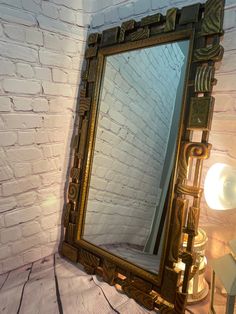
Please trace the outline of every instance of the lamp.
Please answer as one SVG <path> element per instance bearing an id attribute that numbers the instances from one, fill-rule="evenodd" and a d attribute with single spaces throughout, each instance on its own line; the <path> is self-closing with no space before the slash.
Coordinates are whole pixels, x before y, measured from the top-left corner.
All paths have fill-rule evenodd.
<path id="1" fill-rule="evenodd" d="M 205 198 L 208 205 L 211 209 L 220 210 L 224 210 L 236 208 L 236 168 L 223 163 L 217 163 L 212 166 L 209 169 L 205 180 L 204 189 Z"/>
<path id="2" fill-rule="evenodd" d="M 207 173 L 204 186 L 204 191 L 206 202 L 211 209 L 220 210 L 226 210 L 236 208 L 236 168 L 223 163 L 217 163 L 210 167 Z M 227 295 L 226 313 L 230 314 L 234 312 L 234 306 L 236 291 L 236 265 L 234 261 L 236 261 L 236 240 L 231 240 L 229 244 L 231 250 L 231 254 L 227 254 L 217 259 L 211 261 L 212 271 L 211 288 L 210 309 L 210 313 L 215 313 L 214 306 L 214 300 L 215 274 L 219 277 L 226 291 Z"/>

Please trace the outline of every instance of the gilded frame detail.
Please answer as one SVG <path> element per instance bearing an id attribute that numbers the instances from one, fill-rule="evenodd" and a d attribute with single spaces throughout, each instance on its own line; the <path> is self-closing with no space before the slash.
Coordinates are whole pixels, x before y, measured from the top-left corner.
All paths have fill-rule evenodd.
<path id="1" fill-rule="evenodd" d="M 216 82 L 214 78 L 214 64 L 223 58 L 223 48 L 220 44 L 220 37 L 223 33 L 222 27 L 223 23 L 224 0 L 209 0 L 204 4 L 196 4 L 184 7 L 180 9 L 174 8 L 168 10 L 165 17 L 159 13 L 145 17 L 138 22 L 133 19 L 122 23 L 121 27 L 114 27 L 99 33 L 90 34 L 87 41 L 88 47 L 85 52 L 86 68 L 82 75 L 79 102 L 77 132 L 74 141 L 73 165 L 70 172 L 70 182 L 68 192 L 68 199 L 64 215 L 65 234 L 61 253 L 75 263 L 82 263 L 87 273 L 101 275 L 105 281 L 112 285 L 119 285 L 125 293 L 150 310 L 157 309 L 162 313 L 184 313 L 187 300 L 188 283 L 196 257 L 193 251 L 194 238 L 197 234 L 202 189 L 200 184 L 202 164 L 205 159 L 209 157 L 211 146 L 208 141 L 213 111 L 214 99 L 211 95 L 213 86 Z M 181 118 L 176 153 L 175 167 L 173 171 L 167 203 L 168 209 L 164 243 L 161 266 L 157 276 L 84 240 L 83 235 L 84 221 L 96 131 L 99 94 L 105 56 L 125 51 L 176 41 L 183 39 L 190 39 L 189 59 L 186 76 Z M 176 265 L 181 260 L 185 265 L 185 270 L 181 271 Z M 187 247 L 183 250 L 182 243 L 184 235 L 187 240 Z M 199 140 L 198 142 L 191 140 L 197 132 Z"/>

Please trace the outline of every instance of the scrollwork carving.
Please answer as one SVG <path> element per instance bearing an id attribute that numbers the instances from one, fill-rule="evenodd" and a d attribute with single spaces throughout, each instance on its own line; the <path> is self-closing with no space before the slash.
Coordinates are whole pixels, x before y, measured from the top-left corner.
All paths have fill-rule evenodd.
<path id="1" fill-rule="evenodd" d="M 159 13 L 142 18 L 139 22 L 132 20 L 123 22 L 121 26 L 105 30 L 101 34 L 97 33 L 90 34 L 87 41 L 88 45 L 85 53 L 86 63 L 86 68 L 82 75 L 82 82 L 78 113 L 78 131 L 75 139 L 73 164 L 72 168 L 68 194 L 69 203 L 67 205 L 64 218 L 65 234 L 65 239 L 62 245 L 62 254 L 74 262 L 80 262 L 88 273 L 101 275 L 110 284 L 120 283 L 125 293 L 150 310 L 158 308 L 162 314 L 167 313 L 183 314 L 186 303 L 187 295 L 179 291 L 181 271 L 173 267 L 180 257 L 187 264 L 183 274 L 183 287 L 182 291 L 186 292 L 194 258 L 192 250 L 194 235 L 196 235 L 200 210 L 199 206 L 202 193 L 199 183 L 199 174 L 201 170 L 202 160 L 207 159 L 210 153 L 211 145 L 207 143 L 213 109 L 211 93 L 214 82 L 214 62 L 222 60 L 223 48 L 219 43 L 219 37 L 222 32 L 223 12 L 224 0 L 208 0 L 206 5 L 198 3 L 181 9 L 173 8 L 168 10 L 165 17 Z M 89 182 L 90 164 L 86 161 L 92 159 L 93 151 L 93 137 L 96 132 L 96 116 L 99 98 L 99 86 L 101 85 L 103 65 L 105 55 L 104 50 L 112 54 L 122 51 L 123 47 L 127 47 L 127 51 L 185 39 L 189 39 L 193 48 L 188 71 L 196 77 L 186 77 L 186 97 L 183 101 L 186 105 L 186 109 L 181 121 L 184 121 L 180 129 L 182 133 L 178 137 L 177 158 L 178 162 L 171 186 L 170 209 L 170 218 L 176 222 L 175 227 L 169 222 L 165 246 L 171 251 L 164 251 L 163 265 L 160 270 L 160 277 L 105 251 L 98 248 L 83 239 L 84 217 L 86 209 L 86 197 L 88 190 Z M 194 182 L 192 187 L 188 181 L 188 171 L 193 170 L 189 167 L 191 159 L 195 159 L 197 166 L 193 175 Z M 181 252 L 181 241 L 183 232 L 188 234 L 188 252 Z M 191 136 L 195 131 L 202 132 L 202 143 L 191 142 Z M 185 198 L 186 194 L 192 196 L 194 203 L 189 209 Z M 181 139 L 186 140 L 180 144 Z"/>
<path id="2" fill-rule="evenodd" d="M 183 142 L 180 156 L 179 169 L 179 178 L 182 182 L 187 178 L 187 174 L 189 162 L 189 158 L 205 159 L 209 158 L 210 151 L 211 147 L 211 144 L 200 143 L 194 142 Z"/>

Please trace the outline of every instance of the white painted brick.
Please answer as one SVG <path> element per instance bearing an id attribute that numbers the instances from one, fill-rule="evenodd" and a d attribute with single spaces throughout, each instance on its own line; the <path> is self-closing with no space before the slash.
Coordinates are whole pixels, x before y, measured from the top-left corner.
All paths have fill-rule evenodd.
<path id="1" fill-rule="evenodd" d="M 42 160 L 32 163 L 32 165 L 33 173 L 36 174 L 47 172 L 51 171 L 56 169 L 56 166 L 54 162 L 52 161 L 50 161 L 46 159 L 47 160 Z"/>
<path id="2" fill-rule="evenodd" d="M 81 12 L 77 12 L 76 19 L 76 24 L 80 26 L 86 26 L 90 25 L 90 16 Z"/>
<path id="3" fill-rule="evenodd" d="M 59 243 L 49 243 L 51 244 L 46 243 L 43 247 L 42 245 L 42 256 L 48 256 L 53 254 L 58 251 Z"/>
<path id="4" fill-rule="evenodd" d="M 39 13 L 41 12 L 41 8 L 39 4 L 36 1 L 32 0 L 22 0 L 22 5 L 25 10 L 30 11 L 34 13 Z"/>
<path id="5" fill-rule="evenodd" d="M 3 114 L 2 117 L 5 124 L 6 128 L 11 129 L 26 128 L 30 128 L 41 127 L 42 125 L 42 119 L 39 115 L 33 114 Z"/>
<path id="6" fill-rule="evenodd" d="M 45 65 L 56 66 L 64 68 L 71 68 L 72 64 L 71 58 L 70 58 L 67 56 L 58 54 L 44 50 L 40 50 L 39 53 L 40 62 Z"/>
<path id="7" fill-rule="evenodd" d="M 41 31 L 35 30 L 30 30 L 30 29 L 25 31 L 26 41 L 31 44 L 34 44 L 42 46 L 43 44 L 43 35 Z"/>
<path id="8" fill-rule="evenodd" d="M 2 262 L 2 266 L 3 272 L 7 272 L 11 270 L 15 269 L 23 265 L 24 264 L 23 259 L 23 257 L 21 256 L 13 256 L 8 258 L 3 261 Z"/>
<path id="9" fill-rule="evenodd" d="M 140 0 L 136 0 L 138 1 L 134 2 L 134 13 L 136 14 L 140 14 L 145 13 L 149 10 L 150 6 L 150 0 L 144 0 L 146 1 Z"/>
<path id="10" fill-rule="evenodd" d="M 32 107 L 34 112 L 47 112 L 49 109 L 48 100 L 44 98 L 36 98 L 34 99 L 33 99 L 32 103 Z"/>
<path id="11" fill-rule="evenodd" d="M 34 219 L 37 217 L 41 216 L 40 215 L 41 210 L 39 206 L 30 206 L 32 207 L 22 209 L 14 210 L 12 212 L 5 214 L 5 223 L 7 227 L 20 224 Z"/>
<path id="12" fill-rule="evenodd" d="M 13 62 L 6 60 L 0 59 L 0 75 L 10 75 L 10 76 L 14 75 L 15 71 L 15 66 Z"/>
<path id="13" fill-rule="evenodd" d="M 76 11 L 69 9 L 65 7 L 61 7 L 59 13 L 59 18 L 64 21 L 69 23 L 74 24 L 76 23 Z"/>
<path id="14" fill-rule="evenodd" d="M 50 2 L 44 1 L 42 1 L 42 10 L 43 14 L 47 16 L 52 18 L 57 19 L 59 15 L 58 10 L 58 6 L 57 6 Z"/>
<path id="15" fill-rule="evenodd" d="M 105 17 L 104 15 L 105 21 L 105 23 L 113 23 L 118 21 L 119 20 L 118 9 L 114 7 L 109 10 L 105 12 Z"/>
<path id="16" fill-rule="evenodd" d="M 8 166 L 6 167 L 0 167 L 0 181 L 3 181 L 8 180 L 13 178 L 13 173 L 10 167 Z"/>
<path id="17" fill-rule="evenodd" d="M 11 111 L 11 104 L 12 106 L 11 100 L 10 98 L 2 96 L 1 98 L 0 96 L 0 111 L 3 112 L 7 112 Z"/>
<path id="18" fill-rule="evenodd" d="M 17 24 L 21 24 L 29 26 L 33 26 L 36 25 L 36 19 L 30 14 L 21 10 L 15 9 L 0 5 L 0 19 L 4 20 L 8 22 L 12 22 Z"/>
<path id="19" fill-rule="evenodd" d="M 23 259 L 24 263 L 28 263 L 33 262 L 42 258 L 43 257 L 42 254 L 42 247 L 37 247 L 39 248 L 32 248 L 32 249 L 28 251 L 23 254 Z"/>
<path id="20" fill-rule="evenodd" d="M 41 230 L 41 228 L 39 222 L 35 221 L 31 221 L 33 222 L 29 222 L 22 225 L 22 228 L 21 226 L 23 236 L 26 237 L 40 232 Z"/>
<path id="21" fill-rule="evenodd" d="M 16 66 L 17 68 L 17 72 L 18 76 L 25 78 L 33 78 L 34 76 L 34 72 L 32 68 L 29 64 L 19 63 L 18 62 Z"/>
<path id="22" fill-rule="evenodd" d="M 6 4 L 10 6 L 14 6 L 18 8 L 21 8 L 22 4 L 21 6 L 21 1 L 19 0 L 1 0 L 1 4 Z"/>
<path id="23" fill-rule="evenodd" d="M 8 160 L 12 162 L 28 161 L 39 160 L 41 157 L 42 159 L 42 152 L 40 149 L 33 147 L 23 147 L 21 148 L 10 148 L 7 150 L 7 154 Z"/>
<path id="24" fill-rule="evenodd" d="M 19 226 L 15 227 L 4 229 L 0 232 L 0 238 L 2 243 L 6 243 L 15 241 L 20 239 L 21 237 L 21 230 Z"/>
<path id="25" fill-rule="evenodd" d="M 51 229 L 56 227 L 56 226 L 60 225 L 61 221 L 60 216 L 59 217 L 58 213 L 53 213 L 55 214 L 52 214 L 42 218 L 41 222 L 41 226 L 43 230 Z"/>
<path id="26" fill-rule="evenodd" d="M 165 0 L 151 0 L 151 7 L 153 10 L 157 10 L 165 7 L 168 6 L 168 2 Z"/>
<path id="27" fill-rule="evenodd" d="M 19 253 L 24 252 L 35 247 L 39 246 L 39 245 L 44 243 L 43 238 L 42 236 L 41 239 L 39 235 L 34 235 L 29 237 L 21 239 L 20 241 L 15 241 L 17 242 L 13 243 L 11 248 L 13 253 L 19 255 Z"/>
<path id="28" fill-rule="evenodd" d="M 50 172 L 49 174 L 45 173 L 42 177 L 42 185 L 46 186 L 48 185 L 52 185 L 56 183 L 58 184 L 62 184 L 61 183 L 62 178 L 61 173 L 55 172 Z M 57 211 L 58 209 L 58 207 L 55 207 L 53 204 L 53 212 Z"/>
<path id="29" fill-rule="evenodd" d="M 62 51 L 66 53 L 67 54 L 76 55 L 83 50 L 84 46 L 84 42 L 79 42 L 72 39 L 70 39 L 65 37 L 63 38 L 62 39 Z"/>
<path id="30" fill-rule="evenodd" d="M 45 96 L 46 95 L 53 95 L 70 96 L 71 98 L 72 94 L 72 89 L 70 85 L 68 84 L 63 84 L 47 82 L 43 82 L 42 84 Z"/>
<path id="31" fill-rule="evenodd" d="M 40 26 L 42 29 L 68 36 L 68 37 L 77 39 L 81 40 L 81 38 L 85 38 L 86 34 L 86 30 L 84 28 L 69 24 L 60 20 L 54 20 L 41 15 L 40 14 L 37 18 L 38 21 Z"/>
<path id="32" fill-rule="evenodd" d="M 6 259 L 6 258 L 10 257 L 11 254 L 9 246 L 5 245 L 6 246 L 1 246 L 0 249 L 0 260 Z"/>
<path id="33" fill-rule="evenodd" d="M 0 198 L 0 211 L 1 213 L 16 208 L 17 204 L 16 199 L 13 197 L 4 197 Z"/>
<path id="34" fill-rule="evenodd" d="M 42 148 L 44 157 L 47 158 L 49 157 L 53 157 L 53 153 L 51 145 L 43 145 Z"/>
<path id="35" fill-rule="evenodd" d="M 37 62 L 38 60 L 38 54 L 36 50 L 28 47 L 21 46 L 16 44 L 1 42 L 0 49 L 0 55 L 9 58 L 14 58 L 30 62 Z"/>
<path id="36" fill-rule="evenodd" d="M 19 207 L 23 207 L 28 206 L 34 204 L 35 204 L 36 200 L 37 200 L 37 196 L 36 191 L 33 191 L 29 192 L 25 192 L 19 195 L 16 195 L 17 204 Z"/>
<path id="37" fill-rule="evenodd" d="M 72 84 L 79 85 L 80 80 L 81 76 L 81 72 L 77 71 L 69 71 L 68 76 L 68 83 Z"/>
<path id="38" fill-rule="evenodd" d="M 7 161 L 6 154 L 4 150 L 2 149 L 4 148 L 0 148 L 0 165 L 3 166 L 7 165 L 8 164 Z"/>
<path id="39" fill-rule="evenodd" d="M 5 79 L 3 82 L 3 87 L 6 92 L 19 93 L 33 94 L 37 94 L 40 93 L 41 89 L 41 85 L 40 83 L 36 81 L 14 79 L 12 78 L 13 79 L 8 78 L 10 79 Z"/>
<path id="40" fill-rule="evenodd" d="M 17 140 L 17 137 L 16 133 L 12 132 L 0 132 L 0 146 L 10 146 L 15 144 Z"/>
<path id="41" fill-rule="evenodd" d="M 60 226 L 53 229 L 50 230 L 50 240 L 53 242 L 58 242 L 60 238 L 61 231 L 61 227 Z"/>
<path id="42" fill-rule="evenodd" d="M 121 6 L 118 8 L 119 12 L 119 17 L 122 19 L 128 18 L 129 17 L 133 15 L 134 15 L 134 5 L 133 3 L 129 3 L 126 5 Z"/>
<path id="43" fill-rule="evenodd" d="M 56 69 L 52 69 L 52 73 L 53 81 L 56 82 L 67 82 L 68 79 L 67 78 L 68 74 L 67 76 L 67 73 L 62 70 L 58 69 L 54 68 Z"/>
<path id="44" fill-rule="evenodd" d="M 58 199 L 56 196 L 52 195 L 51 194 L 50 198 L 44 199 L 46 200 L 41 203 L 42 214 L 46 216 L 47 215 L 58 212 L 59 210 L 61 213 L 62 209 L 61 203 L 62 199 Z M 45 175 L 46 177 L 46 174 Z"/>
<path id="45" fill-rule="evenodd" d="M 13 97 L 13 107 L 15 111 L 31 111 L 32 109 L 32 100 L 31 98 L 19 97 Z"/>
<path id="46" fill-rule="evenodd" d="M 94 28 L 100 26 L 104 25 L 105 21 L 105 18 L 104 13 L 98 13 L 94 16 L 93 16 L 91 21 L 92 25 Z"/>
<path id="47" fill-rule="evenodd" d="M 14 162 L 13 166 L 14 172 L 16 178 L 19 178 L 31 175 L 32 174 L 31 165 L 32 164 L 26 163 L 17 163 L 15 164 Z"/>
<path id="48" fill-rule="evenodd" d="M 37 131 L 36 129 L 35 138 L 35 142 L 38 144 L 40 144 L 49 142 L 48 132 L 46 131 L 41 131 L 43 130 Z"/>
<path id="49" fill-rule="evenodd" d="M 5 227 L 4 218 L 2 214 L 0 217 L 0 226 L 1 228 Z M 0 271 L 1 271 L 1 270 L 0 269 Z"/>
<path id="50" fill-rule="evenodd" d="M 44 47 L 47 48 L 52 49 L 50 50 L 62 51 L 62 45 L 63 45 L 61 37 L 53 33 L 44 32 Z"/>
<path id="51" fill-rule="evenodd" d="M 26 145 L 30 145 L 35 143 L 34 138 L 34 132 L 32 131 L 25 131 L 23 132 L 18 132 L 18 141 L 19 145 L 25 146 Z"/>
<path id="52" fill-rule="evenodd" d="M 54 3 L 65 6 L 72 9 L 77 10 L 83 9 L 83 1 L 81 0 L 53 0 Z"/>
<path id="53" fill-rule="evenodd" d="M 65 142 L 64 141 L 65 132 L 64 131 L 56 130 L 52 130 L 54 131 L 50 131 L 49 134 L 50 141 L 55 142 L 59 142 L 57 141 L 63 142 L 61 141 Z"/>
<path id="54" fill-rule="evenodd" d="M 33 177 L 28 177 L 25 179 L 20 179 L 16 181 L 12 181 L 8 183 L 4 183 L 2 186 L 3 196 L 7 196 L 17 194 L 28 191 L 34 188 L 38 188 L 40 185 L 40 178 L 36 176 L 31 176 Z"/>
<path id="55" fill-rule="evenodd" d="M 82 68 L 82 62 L 81 58 L 77 57 L 73 57 L 72 60 L 72 68 L 75 70 L 81 70 Z"/>
<path id="56" fill-rule="evenodd" d="M 63 144 L 56 144 L 52 145 L 53 156 L 60 156 L 64 150 L 65 148 L 64 142 Z"/>
<path id="57" fill-rule="evenodd" d="M 48 68 L 35 67 L 34 69 L 35 71 L 35 78 L 40 80 L 51 81 L 51 70 Z"/>
<path id="58" fill-rule="evenodd" d="M 14 40 L 23 42 L 25 38 L 25 33 L 23 29 L 22 29 L 17 26 L 12 25 L 10 24 L 6 24 L 4 27 L 4 31 L 7 37 Z"/>

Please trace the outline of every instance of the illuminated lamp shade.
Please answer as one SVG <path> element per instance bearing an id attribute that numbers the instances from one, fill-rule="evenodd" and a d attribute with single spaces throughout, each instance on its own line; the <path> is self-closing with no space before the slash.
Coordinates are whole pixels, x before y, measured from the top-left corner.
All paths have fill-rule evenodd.
<path id="1" fill-rule="evenodd" d="M 207 173 L 204 185 L 204 192 L 206 201 L 208 205 L 211 209 L 220 210 L 224 210 L 236 208 L 236 168 L 233 167 L 226 164 L 221 163 L 217 163 L 210 167 Z"/>

